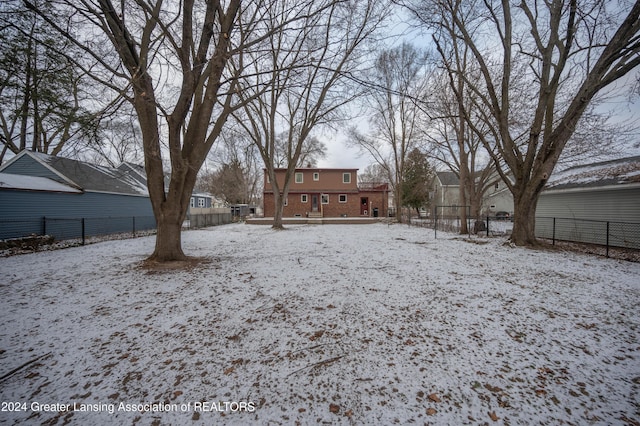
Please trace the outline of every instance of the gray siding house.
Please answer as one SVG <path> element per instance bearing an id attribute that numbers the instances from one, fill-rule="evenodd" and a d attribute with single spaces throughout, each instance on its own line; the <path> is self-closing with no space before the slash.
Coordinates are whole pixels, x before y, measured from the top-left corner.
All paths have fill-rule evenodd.
<path id="1" fill-rule="evenodd" d="M 553 175 L 540 195 L 536 212 L 536 234 L 541 237 L 547 237 L 551 234 L 552 218 L 556 218 L 556 238 L 577 241 L 606 244 L 606 233 L 599 229 L 606 227 L 606 223 L 610 222 L 610 245 L 628 246 L 629 234 L 636 234 L 637 241 L 633 244 L 640 246 L 640 236 L 637 231 L 640 227 L 640 156 L 626 158 L 572 167 Z M 625 222 L 638 224 L 633 232 L 627 232 Z M 562 223 L 572 221 L 570 226 L 560 225 L 560 218 Z"/>
<path id="2" fill-rule="evenodd" d="M 47 234 L 62 238 L 75 238 L 81 235 L 81 225 L 85 226 L 85 235 L 94 235 L 153 228 L 155 223 L 146 185 L 146 178 L 142 167 L 124 163 L 118 168 L 110 168 L 29 151 L 23 151 L 0 167 L 0 239 L 15 238 L 31 234 Z M 87 219 L 84 224 L 80 224 L 80 218 Z"/>
<path id="3" fill-rule="evenodd" d="M 433 182 L 432 195 L 433 193 L 433 207 L 437 212 L 437 216 L 448 215 L 458 215 L 457 208 L 459 204 L 459 190 L 460 186 L 458 177 L 454 172 L 448 171 L 440 171 L 442 172 L 437 172 Z M 446 211 L 442 209 L 446 207 Z"/>
<path id="4" fill-rule="evenodd" d="M 454 172 L 447 171 L 437 172 L 433 183 L 434 206 L 450 206 L 452 207 L 441 212 L 456 212 L 455 207 L 460 205 L 459 198 L 459 191 L 460 187 L 459 178 Z M 501 210 L 513 214 L 513 197 L 506 184 L 499 179 L 496 174 L 493 184 L 486 191 L 482 200 L 481 211 L 481 215 L 494 215 Z"/>

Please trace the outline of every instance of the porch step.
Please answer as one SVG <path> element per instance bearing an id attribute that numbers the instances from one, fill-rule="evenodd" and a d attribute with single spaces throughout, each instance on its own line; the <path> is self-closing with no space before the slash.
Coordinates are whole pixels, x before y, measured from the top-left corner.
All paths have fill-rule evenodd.
<path id="1" fill-rule="evenodd" d="M 308 214 L 308 218 L 322 218 L 323 216 L 322 212 L 309 212 Z"/>

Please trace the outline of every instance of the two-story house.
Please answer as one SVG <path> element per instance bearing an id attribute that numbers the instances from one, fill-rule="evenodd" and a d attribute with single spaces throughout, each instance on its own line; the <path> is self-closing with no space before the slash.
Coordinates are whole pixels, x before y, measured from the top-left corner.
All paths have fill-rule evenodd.
<path id="1" fill-rule="evenodd" d="M 295 170 L 294 178 L 290 186 L 283 211 L 283 217 L 306 217 L 311 218 L 334 217 L 382 217 L 387 215 L 388 209 L 388 183 L 362 183 L 358 185 L 356 169 L 300 168 Z M 264 217 L 273 217 L 275 212 L 273 187 L 265 170 L 263 198 L 264 202 Z M 276 178 L 281 189 L 284 185 L 284 179 L 287 169 L 276 169 Z"/>

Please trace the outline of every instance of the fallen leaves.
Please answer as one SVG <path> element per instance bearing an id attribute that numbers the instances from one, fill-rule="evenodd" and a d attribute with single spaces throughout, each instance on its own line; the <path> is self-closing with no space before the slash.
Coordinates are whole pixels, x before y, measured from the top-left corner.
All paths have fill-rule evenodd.
<path id="1" fill-rule="evenodd" d="M 317 330 L 313 335 L 309 337 L 309 340 L 314 341 L 320 338 L 324 335 L 325 331 L 323 330 Z"/>

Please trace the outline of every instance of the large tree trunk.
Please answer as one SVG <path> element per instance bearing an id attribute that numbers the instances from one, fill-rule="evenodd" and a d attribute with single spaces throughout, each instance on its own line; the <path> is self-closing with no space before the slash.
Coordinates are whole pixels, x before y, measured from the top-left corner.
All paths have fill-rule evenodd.
<path id="1" fill-rule="evenodd" d="M 539 191 L 527 191 L 526 188 L 522 191 L 514 191 L 514 217 L 513 228 L 511 236 L 511 242 L 518 246 L 534 246 L 538 243 L 535 236 L 535 216 L 539 193 Z"/>
<path id="2" fill-rule="evenodd" d="M 154 206 L 154 214 L 156 218 L 157 226 L 156 244 L 154 251 L 149 260 L 161 262 L 172 261 L 179 261 L 187 259 L 181 247 L 181 233 L 182 225 L 185 219 L 194 185 L 196 173 L 190 167 L 185 167 L 181 170 L 187 170 L 187 173 L 180 173 L 181 168 L 174 165 L 175 172 L 172 176 L 168 192 L 159 204 L 156 199 Z M 159 186 L 157 180 L 152 186 Z"/>
<path id="3" fill-rule="evenodd" d="M 182 219 L 183 215 L 179 211 L 179 206 L 173 205 L 168 205 L 162 210 L 169 210 L 160 214 L 157 218 L 157 232 L 155 248 L 153 253 L 148 260 L 160 262 L 185 260 L 187 257 L 182 250 L 181 239 Z"/>

